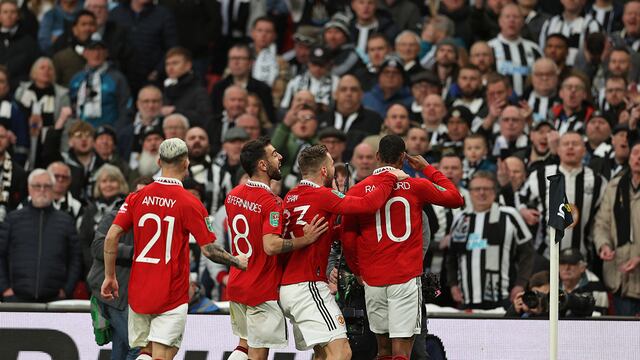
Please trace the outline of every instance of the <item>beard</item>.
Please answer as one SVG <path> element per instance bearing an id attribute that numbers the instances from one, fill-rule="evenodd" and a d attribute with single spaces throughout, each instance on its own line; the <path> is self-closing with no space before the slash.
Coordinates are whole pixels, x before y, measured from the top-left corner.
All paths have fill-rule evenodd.
<path id="1" fill-rule="evenodd" d="M 267 173 L 270 179 L 278 181 L 282 179 L 282 175 L 280 170 L 279 167 L 268 164 L 267 171 Z"/>
<path id="2" fill-rule="evenodd" d="M 159 157 L 159 154 L 153 154 L 147 151 L 143 151 L 140 155 L 139 162 L 138 171 L 140 176 L 152 176 L 156 174 L 160 168 L 157 164 L 157 161 Z"/>

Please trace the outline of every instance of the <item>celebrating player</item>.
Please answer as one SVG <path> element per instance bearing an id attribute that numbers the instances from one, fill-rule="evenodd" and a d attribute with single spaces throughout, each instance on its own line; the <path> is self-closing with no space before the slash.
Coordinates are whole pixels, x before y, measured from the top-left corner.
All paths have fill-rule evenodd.
<path id="1" fill-rule="evenodd" d="M 405 156 L 412 167 L 425 175 L 429 179 L 411 178 L 398 182 L 385 204 L 372 215 L 345 216 L 344 223 L 343 245 L 346 257 L 353 252 L 352 248 L 359 235 L 357 247 L 357 266 L 353 271 L 361 276 L 364 282 L 367 313 L 371 329 L 376 335 L 378 346 L 378 359 L 391 359 L 398 360 L 409 359 L 415 334 L 420 334 L 422 305 L 420 277 L 423 271 L 422 209 L 424 204 L 429 203 L 447 207 L 459 207 L 463 205 L 463 199 L 453 183 L 420 156 L 409 156 L 405 154 L 405 144 L 400 136 L 388 135 L 381 139 L 377 159 L 381 167 L 375 170 L 372 175 L 354 186 L 347 194 L 355 196 L 363 196 L 378 187 L 382 177 L 385 173 L 402 167 Z"/>
<path id="2" fill-rule="evenodd" d="M 282 157 L 270 143 L 268 138 L 263 137 L 246 143 L 243 147 L 240 158 L 242 166 L 250 177 L 247 184 L 238 186 L 228 194 L 225 205 L 228 225 L 232 242 L 232 253 L 244 255 L 248 258 L 248 271 L 231 270 L 227 288 L 233 333 L 248 343 L 248 357 L 253 360 L 266 360 L 270 348 L 281 348 L 287 346 L 287 336 L 284 316 L 278 302 L 278 289 L 282 274 L 282 264 L 276 255 L 305 247 L 317 240 L 319 236 L 327 230 L 328 224 L 324 219 L 316 217 L 305 227 L 303 236 L 289 239 L 282 238 L 283 226 L 282 217 L 283 211 L 281 199 L 271 191 L 269 184 L 271 180 L 281 180 L 280 168 Z"/>
<path id="3" fill-rule="evenodd" d="M 351 359 L 351 352 L 347 339 L 344 319 L 335 299 L 330 293 L 327 282 L 326 271 L 330 249 L 333 238 L 333 231 L 328 231 L 319 240 L 308 246 L 292 252 L 285 266 L 280 291 L 280 303 L 286 316 L 292 321 L 297 350 L 314 349 L 316 359 Z M 387 199 L 392 190 L 396 180 L 405 180 L 408 176 L 403 171 L 395 169 L 381 175 L 375 190 L 362 197 L 346 196 L 330 187 L 334 178 L 334 162 L 325 145 L 316 145 L 305 149 L 301 152 L 298 161 L 303 180 L 285 196 L 285 236 L 300 236 L 303 232 L 303 227 L 312 219 L 318 216 L 329 219 L 329 228 L 333 229 L 335 214 L 373 214 Z"/>
<path id="4" fill-rule="evenodd" d="M 182 140 L 175 138 L 164 141 L 160 146 L 158 163 L 163 174 L 155 182 L 128 196 L 119 211 L 106 236 L 104 248 L 105 278 L 100 293 L 107 301 L 118 297 L 118 283 L 115 276 L 115 267 L 119 238 L 133 227 L 134 235 L 134 253 L 129 285 L 129 342 L 131 347 L 142 347 L 138 360 L 173 359 L 180 346 L 187 316 L 189 279 L 189 234 L 193 235 L 200 246 L 203 254 L 213 261 L 224 263 L 240 269 L 246 269 L 247 259 L 242 255 L 234 257 L 213 243 L 215 236 L 206 210 L 200 201 L 182 187 L 182 180 L 188 168 L 187 146 Z"/>

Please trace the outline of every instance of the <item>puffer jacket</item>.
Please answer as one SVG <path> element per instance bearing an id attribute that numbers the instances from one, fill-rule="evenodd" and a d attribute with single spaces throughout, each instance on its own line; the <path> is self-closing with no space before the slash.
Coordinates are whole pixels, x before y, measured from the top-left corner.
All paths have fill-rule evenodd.
<path id="1" fill-rule="evenodd" d="M 60 289 L 64 290 L 67 296 L 71 295 L 80 276 L 81 266 L 80 248 L 73 218 L 65 212 L 54 209 L 52 205 L 45 208 L 36 208 L 30 203 L 24 208 L 10 212 L 5 221 L 0 226 L 0 292 L 11 287 L 18 298 L 25 301 L 49 301 L 57 298 Z"/>

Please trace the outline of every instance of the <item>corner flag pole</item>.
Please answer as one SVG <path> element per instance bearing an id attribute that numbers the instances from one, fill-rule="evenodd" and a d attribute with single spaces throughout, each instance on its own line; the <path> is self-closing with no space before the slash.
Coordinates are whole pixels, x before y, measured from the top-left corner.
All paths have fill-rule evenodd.
<path id="1" fill-rule="evenodd" d="M 558 311 L 559 305 L 559 243 L 556 242 L 556 230 L 549 226 L 550 241 L 550 277 L 549 324 L 549 360 L 557 360 L 558 340 L 558 323 L 559 315 Z"/>

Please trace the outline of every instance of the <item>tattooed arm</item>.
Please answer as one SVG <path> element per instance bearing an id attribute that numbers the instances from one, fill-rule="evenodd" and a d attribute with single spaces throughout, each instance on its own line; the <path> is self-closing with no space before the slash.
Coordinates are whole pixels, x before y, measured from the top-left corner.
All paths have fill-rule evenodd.
<path id="1" fill-rule="evenodd" d="M 328 228 L 328 222 L 321 218 L 319 220 L 317 214 L 313 219 L 311 223 L 304 226 L 304 236 L 290 239 L 283 238 L 275 234 L 268 234 L 263 236 L 263 245 L 266 255 L 273 255 L 290 252 L 302 248 L 315 242 Z"/>
<path id="2" fill-rule="evenodd" d="M 234 256 L 215 243 L 210 243 L 201 247 L 202 254 L 209 259 L 214 262 L 221 264 L 235 267 L 242 270 L 246 270 L 248 261 L 246 256 L 242 255 Z"/>

